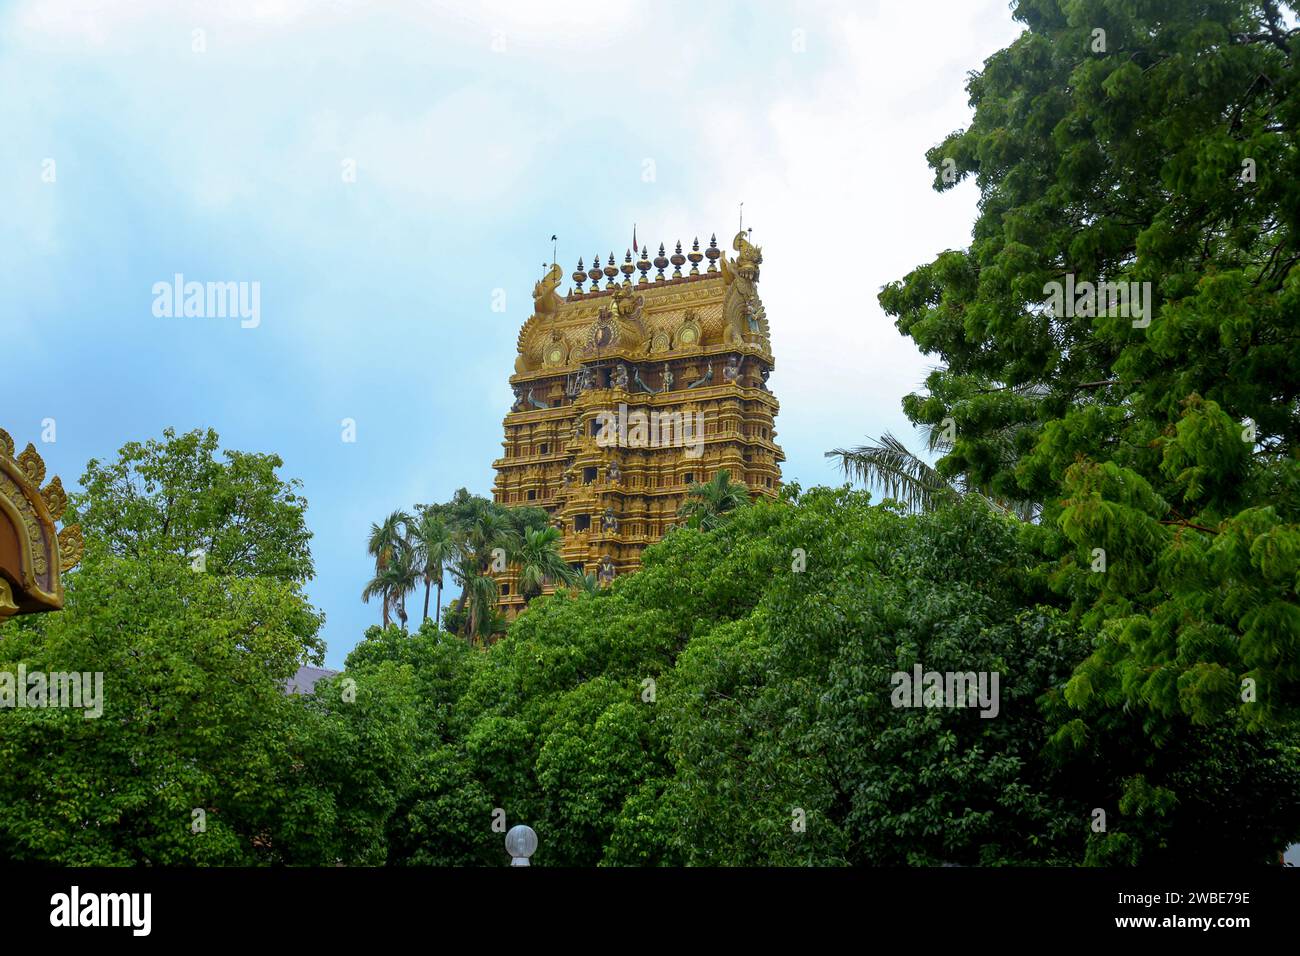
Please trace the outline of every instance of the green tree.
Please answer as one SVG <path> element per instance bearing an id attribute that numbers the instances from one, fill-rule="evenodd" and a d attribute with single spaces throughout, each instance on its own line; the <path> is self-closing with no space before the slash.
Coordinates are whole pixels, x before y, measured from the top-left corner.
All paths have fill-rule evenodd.
<path id="1" fill-rule="evenodd" d="M 397 554 L 408 549 L 413 520 L 407 512 L 400 510 L 395 510 L 388 515 L 381 524 L 372 523 L 368 543 L 368 552 L 375 560 L 376 571 L 382 570 Z"/>
<path id="2" fill-rule="evenodd" d="M 495 605 L 499 598 L 499 587 L 495 579 L 488 575 L 472 555 L 462 555 L 451 567 L 451 572 L 462 588 L 460 603 L 465 616 L 467 630 L 466 635 L 471 644 L 476 642 L 480 633 L 491 630 L 485 626 L 490 619 Z"/>
<path id="3" fill-rule="evenodd" d="M 436 585 L 435 621 L 440 620 L 442 604 L 441 599 L 446 566 L 454 559 L 455 543 L 452 529 L 444 517 L 432 509 L 426 508 L 420 510 L 420 515 L 411 532 L 411 542 L 417 564 L 425 586 L 423 618 L 427 620 L 429 616 L 429 600 L 431 587 Z"/>
<path id="4" fill-rule="evenodd" d="M 168 433 L 159 441 L 126 444 L 114 463 L 90 462 L 70 506 L 87 531 L 83 564 L 67 578 L 64 611 L 0 624 L 0 671 L 102 673 L 102 716 L 92 720 L 70 708 L 0 710 L 0 759 L 8 769 L 0 778 L 0 857 L 76 865 L 250 864 L 313 855 L 311 834 L 327 824 L 333 810 L 301 768 L 311 724 L 300 702 L 283 694 L 284 683 L 300 665 L 321 660 L 320 616 L 301 590 L 313 573 L 302 500 L 294 483 L 278 477 L 278 457 L 219 451 L 215 432 Z M 282 839 L 291 818 L 302 840 Z"/>
<path id="5" fill-rule="evenodd" d="M 482 806 L 503 807 L 510 821 L 527 821 L 540 835 L 539 865 L 854 864 L 1186 862 L 1200 854 L 1233 863 L 1266 860 L 1300 833 L 1300 811 L 1291 781 L 1298 768 L 1295 735 L 1202 730 L 1178 717 L 1176 747 L 1151 747 L 1143 715 L 1117 708 L 1075 748 L 1053 740 L 1073 667 L 1089 650 L 1090 639 L 1033 569 L 1038 558 L 1021 540 L 1024 525 L 970 497 L 923 516 L 871 505 L 863 492 L 786 487 L 780 500 L 737 509 L 713 532 L 682 529 L 645 551 L 643 568 L 593 597 L 565 589 L 533 600 L 504 638 L 480 653 L 457 701 L 428 804 L 446 823 L 438 838 L 468 848 L 482 835 Z M 1000 674 L 997 715 L 983 718 L 975 708 L 894 706 L 894 676 L 925 670 Z M 1088 826 L 1095 806 L 1107 807 L 1113 843 L 1099 842 Z M 1211 846 L 1202 829 L 1224 799 L 1234 807 Z"/>
<path id="6" fill-rule="evenodd" d="M 526 603 L 541 593 L 544 586 L 550 583 L 567 584 L 574 580 L 574 573 L 560 554 L 561 534 L 557 528 L 548 525 L 537 529 L 526 528 L 523 533 L 523 539 L 512 557 L 513 561 L 519 568 L 519 585 Z"/>
<path id="7" fill-rule="evenodd" d="M 679 510 L 679 516 L 685 519 L 690 526 L 709 531 L 719 524 L 724 514 L 750 503 L 745 484 L 731 481 L 730 469 L 722 468 L 707 482 L 693 484 L 688 491 L 686 499 Z"/>
<path id="8" fill-rule="evenodd" d="M 367 546 L 368 553 L 375 559 L 375 574 L 362 591 L 362 600 L 367 604 L 373 596 L 381 598 L 381 625 L 386 628 L 389 624 L 391 611 L 397 606 L 397 595 L 406 582 L 413 564 L 408 556 L 412 546 L 409 540 L 413 519 L 406 511 L 394 510 L 380 523 L 372 523 Z"/>
<path id="9" fill-rule="evenodd" d="M 941 190 L 972 177 L 982 193 L 970 249 L 943 253 L 882 292 L 879 300 L 902 332 L 943 363 L 903 405 L 912 421 L 933 426 L 951 417 L 957 437 L 935 470 L 1000 498 L 1043 502 L 1042 522 L 1023 531 L 1048 563 L 1041 569 L 1099 639 L 1070 685 L 1067 698 L 1091 721 L 1112 704 L 1150 712 L 1153 736 L 1164 739 L 1184 715 L 1205 726 L 1237 714 L 1251 726 L 1294 719 L 1300 694 L 1300 417 L 1300 344 L 1292 320 L 1300 306 L 1300 170 L 1297 36 L 1294 7 L 1271 2 L 1146 0 L 1124 5 L 1022 0 L 1013 13 L 1028 29 L 968 81 L 974 121 L 926 154 Z"/>
<path id="10" fill-rule="evenodd" d="M 379 597 L 383 606 L 383 627 L 389 627 L 390 610 L 396 612 L 402 627 L 406 627 L 408 617 L 405 607 L 406 595 L 415 589 L 423 574 L 416 564 L 416 556 L 408 547 L 394 550 L 363 590 L 362 598 L 367 604 L 372 597 Z"/>

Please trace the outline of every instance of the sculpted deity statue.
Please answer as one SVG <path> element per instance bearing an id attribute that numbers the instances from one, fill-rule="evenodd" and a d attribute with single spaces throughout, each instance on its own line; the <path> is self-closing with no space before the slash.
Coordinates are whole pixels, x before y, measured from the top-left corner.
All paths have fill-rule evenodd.
<path id="1" fill-rule="evenodd" d="M 612 558 L 608 555 L 603 555 L 598 564 L 597 573 L 598 579 L 602 584 L 606 584 L 610 582 L 614 579 L 616 573 L 614 564 Z"/>
<path id="2" fill-rule="evenodd" d="M 673 382 L 673 375 L 667 362 L 664 363 L 663 378 L 663 385 L 661 391 L 666 392 L 671 390 Z"/>
<path id="3" fill-rule="evenodd" d="M 616 533 L 618 528 L 618 521 L 611 506 L 607 507 L 603 515 L 601 522 L 602 531 L 606 533 Z"/>
<path id="4" fill-rule="evenodd" d="M 733 356 L 727 361 L 723 371 L 723 376 L 726 381 L 735 382 L 739 379 L 741 365 L 739 357 Z"/>
<path id="5" fill-rule="evenodd" d="M 610 461 L 607 470 L 607 475 L 608 479 L 611 484 L 618 483 L 621 479 L 621 468 L 617 460 L 615 459 Z"/>
<path id="6" fill-rule="evenodd" d="M 626 366 L 620 363 L 615 366 L 612 376 L 612 383 L 613 387 L 626 390 L 628 386 L 628 375 Z"/>

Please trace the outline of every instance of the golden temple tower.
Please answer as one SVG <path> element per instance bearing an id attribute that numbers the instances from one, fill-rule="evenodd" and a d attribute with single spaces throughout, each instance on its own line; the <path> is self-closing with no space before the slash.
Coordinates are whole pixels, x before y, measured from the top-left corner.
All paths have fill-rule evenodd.
<path id="1" fill-rule="evenodd" d="M 714 238 L 702 252 L 698 238 L 684 255 L 680 241 L 670 257 L 661 245 L 653 261 L 645 248 L 636 260 L 629 249 L 618 265 L 612 252 L 603 266 L 598 255 L 587 271 L 580 259 L 569 294 L 557 294 L 564 272 L 555 264 L 533 290 L 534 312 L 520 330 L 513 386 L 516 401 L 504 420 L 504 457 L 495 461 L 494 500 L 506 506 L 534 506 L 546 509 L 563 535 L 562 553 L 569 564 L 606 581 L 639 567 L 641 551 L 673 527 L 690 483 L 707 481 L 724 467 L 755 496 L 777 496 L 783 456 L 772 424 L 780 406 L 765 384 L 774 365 L 766 316 L 757 291 L 762 254 L 743 231 L 733 239 L 734 260 L 729 260 Z M 513 567 L 497 575 L 501 608 L 511 617 L 524 606 Z"/>

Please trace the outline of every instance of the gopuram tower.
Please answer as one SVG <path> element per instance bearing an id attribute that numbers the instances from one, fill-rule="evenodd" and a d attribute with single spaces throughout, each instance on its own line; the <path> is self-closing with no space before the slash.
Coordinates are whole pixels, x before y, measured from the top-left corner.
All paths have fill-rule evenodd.
<path id="1" fill-rule="evenodd" d="M 766 384 L 774 365 L 767 318 L 757 292 L 762 254 L 743 231 L 733 239 L 731 260 L 713 238 L 703 251 L 697 239 L 685 255 L 679 242 L 673 255 L 626 252 L 620 265 L 611 252 L 603 266 L 598 255 L 588 270 L 580 259 L 568 295 L 558 294 L 564 271 L 554 264 L 534 289 L 534 311 L 520 331 L 512 385 L 516 401 L 504 420 L 503 456 L 495 461 L 494 499 L 503 505 L 545 508 L 563 535 L 562 555 L 569 564 L 606 582 L 639 566 L 641 551 L 671 530 L 691 483 L 708 481 L 724 468 L 754 496 L 775 497 L 780 486 L 782 453 L 772 424 L 780 406 Z M 500 607 L 511 617 L 524 606 L 513 567 L 496 576 L 501 589 Z"/>

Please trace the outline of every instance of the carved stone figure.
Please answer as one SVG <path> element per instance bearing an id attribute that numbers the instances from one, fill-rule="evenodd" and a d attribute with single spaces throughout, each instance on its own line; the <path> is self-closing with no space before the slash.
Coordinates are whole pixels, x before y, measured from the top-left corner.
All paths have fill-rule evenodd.
<path id="1" fill-rule="evenodd" d="M 618 483 L 621 479 L 621 468 L 617 460 L 611 460 L 608 465 L 607 472 L 608 479 L 611 484 Z"/>
<path id="2" fill-rule="evenodd" d="M 607 507 L 603 515 L 601 522 L 602 531 L 606 533 L 616 533 L 618 529 L 618 521 L 611 506 Z"/>
<path id="3" fill-rule="evenodd" d="M 628 386 L 628 375 L 626 366 L 620 363 L 615 366 L 612 377 L 612 381 L 613 387 L 626 390 Z"/>
<path id="4" fill-rule="evenodd" d="M 674 378 L 672 372 L 670 371 L 668 363 L 664 362 L 663 381 L 663 386 L 661 391 L 666 392 L 671 390 Z"/>
<path id="5" fill-rule="evenodd" d="M 733 356 L 727 361 L 723 371 L 724 380 L 731 382 L 735 382 L 739 379 L 741 366 L 740 358 Z"/>
<path id="6" fill-rule="evenodd" d="M 598 563 L 597 576 L 600 583 L 607 584 L 613 580 L 616 574 L 614 563 L 612 559 L 609 555 L 603 555 Z"/>

